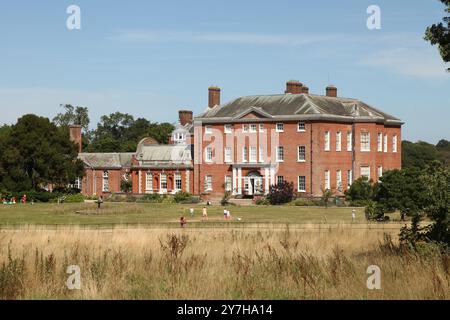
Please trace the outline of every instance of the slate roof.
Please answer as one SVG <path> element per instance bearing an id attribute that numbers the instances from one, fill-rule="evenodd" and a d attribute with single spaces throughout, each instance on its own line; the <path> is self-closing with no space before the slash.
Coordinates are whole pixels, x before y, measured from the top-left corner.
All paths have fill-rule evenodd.
<path id="1" fill-rule="evenodd" d="M 136 158 L 139 162 L 140 167 L 174 168 L 185 167 L 192 167 L 191 160 L 192 162 L 191 150 L 189 146 L 183 145 L 144 145 L 139 144 L 137 149 Z"/>
<path id="2" fill-rule="evenodd" d="M 135 153 L 80 153 L 78 156 L 79 159 L 83 161 L 86 166 L 92 168 L 97 168 L 112 169 L 126 167 L 131 167 L 131 163 L 132 157 Z"/>
<path id="3" fill-rule="evenodd" d="M 266 118 L 269 120 L 300 120 L 326 120 L 348 122 L 352 122 L 365 121 L 399 125 L 403 124 L 400 119 L 379 110 L 357 99 L 345 98 L 338 97 L 338 98 L 308 94 L 279 94 L 275 95 L 261 95 L 240 97 L 225 104 L 209 108 L 203 113 L 194 118 L 206 122 L 237 121 L 249 113 L 253 112 L 259 115 L 261 119 Z"/>

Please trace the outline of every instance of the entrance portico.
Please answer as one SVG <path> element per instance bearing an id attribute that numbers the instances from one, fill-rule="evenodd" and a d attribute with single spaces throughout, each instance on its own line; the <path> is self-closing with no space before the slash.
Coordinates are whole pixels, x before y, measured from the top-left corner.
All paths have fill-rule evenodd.
<path id="1" fill-rule="evenodd" d="M 246 195 L 250 196 L 268 194 L 269 192 L 270 185 L 275 183 L 274 179 L 275 175 L 274 165 L 268 164 L 248 164 L 236 164 L 232 165 L 232 188 L 234 196 Z"/>

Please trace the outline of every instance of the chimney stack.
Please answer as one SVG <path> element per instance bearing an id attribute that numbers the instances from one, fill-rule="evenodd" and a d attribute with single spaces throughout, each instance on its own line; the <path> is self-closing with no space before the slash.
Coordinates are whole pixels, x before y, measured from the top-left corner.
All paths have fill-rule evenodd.
<path id="1" fill-rule="evenodd" d="M 69 127 L 70 139 L 71 141 L 78 145 L 78 152 L 81 153 L 82 151 L 82 127 L 79 125 L 72 125 Z"/>
<path id="2" fill-rule="evenodd" d="M 329 85 L 328 87 L 327 85 L 326 92 L 326 96 L 329 97 L 337 97 L 337 88 L 335 86 L 331 85 Z"/>
<path id="3" fill-rule="evenodd" d="M 299 94 L 303 93 L 303 88 L 302 90 L 303 84 L 296 80 L 291 80 L 286 83 L 286 89 L 285 94 Z"/>
<path id="4" fill-rule="evenodd" d="M 307 94 L 309 94 L 309 88 L 307 86 L 303 86 L 302 89 L 302 93 Z"/>
<path id="5" fill-rule="evenodd" d="M 209 100 L 208 107 L 211 108 L 212 108 L 217 105 L 220 105 L 220 94 L 221 90 L 219 87 L 215 86 L 211 86 L 208 88 L 209 94 Z"/>
<path id="6" fill-rule="evenodd" d="M 179 113 L 179 121 L 182 126 L 184 126 L 189 123 L 192 123 L 193 117 L 193 112 L 189 110 L 180 110 Z"/>

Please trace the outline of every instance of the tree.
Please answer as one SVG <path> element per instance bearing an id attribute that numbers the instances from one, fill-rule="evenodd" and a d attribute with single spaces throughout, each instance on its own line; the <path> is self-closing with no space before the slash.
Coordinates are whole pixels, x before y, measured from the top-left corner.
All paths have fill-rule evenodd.
<path id="1" fill-rule="evenodd" d="M 292 182 L 283 181 L 283 182 L 278 184 L 272 185 L 270 186 L 269 193 L 267 196 L 267 198 L 272 205 L 277 205 L 287 203 L 293 200 L 294 196 L 294 185 Z"/>
<path id="2" fill-rule="evenodd" d="M 346 200 L 351 201 L 355 205 L 359 205 L 364 204 L 369 201 L 373 198 L 374 190 L 373 184 L 366 176 L 362 176 L 354 181 L 349 189 L 345 192 Z"/>
<path id="3" fill-rule="evenodd" d="M 428 164 L 438 159 L 438 153 L 435 146 L 431 144 L 421 141 L 414 143 L 407 141 L 402 141 L 402 168 L 410 168 L 414 167 L 423 169 Z"/>
<path id="4" fill-rule="evenodd" d="M 444 62 L 450 62 L 450 16 L 443 17 L 443 22 L 438 23 L 431 26 L 426 29 L 425 35 L 424 39 L 428 41 L 433 45 L 438 45 L 439 51 L 442 58 Z M 445 12 L 450 14 L 450 0 L 440 0 L 446 7 Z M 450 67 L 446 70 L 450 71 Z"/>
<path id="5" fill-rule="evenodd" d="M 64 112 L 58 114 L 54 117 L 53 121 L 57 126 L 64 127 L 68 127 L 71 125 L 80 125 L 86 133 L 87 133 L 90 121 L 88 113 L 88 108 L 82 107 L 79 106 L 75 107 L 69 104 L 61 105 L 64 110 Z"/>
<path id="6" fill-rule="evenodd" d="M 421 170 L 417 168 L 409 168 L 401 170 L 393 170 L 384 173 L 376 187 L 375 192 L 374 199 L 378 204 L 379 208 L 385 213 L 393 212 L 399 210 L 402 216 L 412 216 L 417 212 L 422 210 L 423 206 L 423 187 L 420 180 Z"/>
<path id="7" fill-rule="evenodd" d="M 168 123 L 153 123 L 143 118 L 134 119 L 134 117 L 128 114 L 119 112 L 115 112 L 107 116 L 102 116 L 96 130 L 91 131 L 91 143 L 88 147 L 88 151 L 93 152 L 131 152 L 135 151 L 138 143 L 142 138 L 150 136 L 154 138 L 160 143 L 167 143 L 171 133 L 175 127 Z"/>
<path id="8" fill-rule="evenodd" d="M 18 191 L 37 190 L 47 184 L 52 184 L 55 186 L 65 186 L 83 175 L 83 163 L 77 159 L 77 146 L 70 140 L 68 132 L 60 129 L 46 118 L 36 116 L 30 114 L 19 118 L 16 124 L 12 126 L 8 135 L 2 140 L 1 145 L 2 151 L 0 155 L 0 184 L 6 189 L 10 191 Z"/>

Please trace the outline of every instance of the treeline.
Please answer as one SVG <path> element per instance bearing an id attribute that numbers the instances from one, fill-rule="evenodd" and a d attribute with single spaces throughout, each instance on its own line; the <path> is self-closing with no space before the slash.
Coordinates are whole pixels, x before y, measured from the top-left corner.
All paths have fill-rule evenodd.
<path id="1" fill-rule="evenodd" d="M 83 163 L 77 159 L 77 146 L 69 140 L 69 125 L 81 125 L 83 129 L 83 149 L 87 152 L 132 152 L 136 150 L 137 144 L 143 137 L 151 136 L 160 143 L 167 143 L 173 128 L 172 124 L 152 122 L 143 118 L 135 118 L 129 114 L 117 112 L 102 116 L 95 129 L 89 130 L 90 121 L 87 108 L 63 105 L 63 111 L 55 116 L 52 120 L 32 114 L 25 115 L 18 119 L 16 124 L 0 126 L 0 198 L 6 197 L 21 192 L 27 193 L 44 191 L 47 189 L 69 191 L 67 187 L 84 174 Z"/>
<path id="2" fill-rule="evenodd" d="M 143 137 L 152 137 L 162 144 L 168 143 L 170 135 L 174 128 L 172 124 L 168 123 L 164 123 L 152 122 L 144 118 L 139 118 L 135 119 L 132 115 L 126 113 L 116 112 L 109 115 L 103 115 L 100 120 L 95 129 L 89 130 L 89 126 L 90 120 L 88 114 L 88 109 L 83 107 L 75 107 L 71 105 L 63 105 L 63 112 L 59 113 L 52 121 L 60 127 L 67 127 L 71 125 L 81 125 L 83 129 L 83 149 L 87 152 L 132 152 L 136 150 L 137 144 Z"/>
<path id="3" fill-rule="evenodd" d="M 434 161 L 439 161 L 445 165 L 446 167 L 450 167 L 450 141 L 442 139 L 435 145 L 425 142 L 421 141 L 414 143 L 407 141 L 402 141 L 402 168 L 418 168 L 422 169 Z"/>

